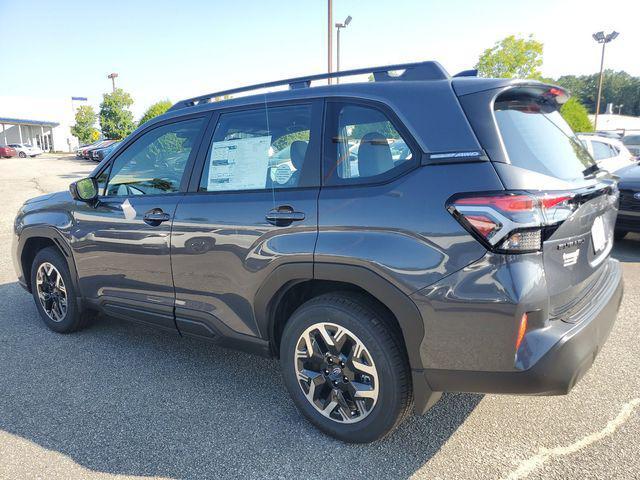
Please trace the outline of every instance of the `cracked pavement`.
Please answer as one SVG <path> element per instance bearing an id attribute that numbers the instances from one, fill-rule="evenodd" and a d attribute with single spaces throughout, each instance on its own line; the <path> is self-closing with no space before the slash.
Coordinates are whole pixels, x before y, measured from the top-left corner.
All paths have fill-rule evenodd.
<path id="1" fill-rule="evenodd" d="M 640 333 L 640 236 L 634 235 L 616 245 L 614 255 L 623 261 L 625 293 L 617 323 L 592 368 L 567 397 L 524 397 L 489 395 L 446 394 L 426 416 L 409 418 L 390 438 L 371 445 L 346 445 L 320 434 L 297 413 L 282 384 L 277 362 L 227 350 L 206 343 L 104 318 L 76 335 L 58 335 L 44 328 L 30 296 L 17 285 L 10 257 L 10 233 L 15 212 L 25 199 L 47 192 L 66 189 L 70 181 L 86 175 L 96 165 L 88 161 L 44 156 L 39 158 L 0 160 L 0 197 L 4 205 L 0 219 L 0 478 L 94 479 L 135 478 L 295 478 L 564 479 L 640 478 L 640 356 L 638 352 Z"/>

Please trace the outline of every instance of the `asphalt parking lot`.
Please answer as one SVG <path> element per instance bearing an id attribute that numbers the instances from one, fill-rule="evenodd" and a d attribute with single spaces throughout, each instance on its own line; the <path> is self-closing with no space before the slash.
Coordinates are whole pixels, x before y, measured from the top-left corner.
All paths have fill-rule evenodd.
<path id="1" fill-rule="evenodd" d="M 626 289 L 617 324 L 593 367 L 569 395 L 561 397 L 521 397 L 490 395 L 448 394 L 424 417 L 412 417 L 387 440 L 365 446 L 345 445 L 317 432 L 297 413 L 283 386 L 276 362 L 110 319 L 101 319 L 85 330 L 72 335 L 60 335 L 47 330 L 40 320 L 31 297 L 17 285 L 10 257 L 12 220 L 20 204 L 29 197 L 66 188 L 71 181 L 86 175 L 96 165 L 87 161 L 45 156 L 37 158 L 0 160 L 0 362 L 0 478 L 231 478 L 344 478 L 567 479 L 640 478 L 640 356 L 637 352 L 640 338 L 640 236 L 632 236 L 616 245 L 614 255 L 623 262 Z"/>

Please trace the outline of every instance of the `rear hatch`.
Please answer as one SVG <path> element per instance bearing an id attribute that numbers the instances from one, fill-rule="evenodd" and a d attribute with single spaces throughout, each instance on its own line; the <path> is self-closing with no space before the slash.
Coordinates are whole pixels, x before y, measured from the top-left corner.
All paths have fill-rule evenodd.
<path id="1" fill-rule="evenodd" d="M 528 236 L 527 251 L 542 251 L 542 255 L 550 299 L 551 316 L 570 321 L 582 302 L 599 287 L 613 243 L 613 234 L 617 213 L 618 192 L 615 180 L 605 172 L 599 170 L 596 164 L 559 113 L 559 109 L 568 96 L 565 91 L 556 87 L 535 83 L 460 97 L 463 107 L 467 106 L 476 115 L 483 112 L 479 102 L 488 102 L 484 112 L 489 113 L 491 118 L 475 118 L 467 112 L 472 125 L 481 121 L 490 122 L 492 128 L 482 127 L 480 137 L 506 189 L 505 194 L 511 198 L 532 199 L 530 203 L 509 204 L 499 203 L 497 209 L 511 222 L 502 234 L 505 239 L 491 246 L 507 253 L 518 253 L 508 241 L 513 232 L 519 233 L 517 240 L 521 240 L 525 232 Z"/>

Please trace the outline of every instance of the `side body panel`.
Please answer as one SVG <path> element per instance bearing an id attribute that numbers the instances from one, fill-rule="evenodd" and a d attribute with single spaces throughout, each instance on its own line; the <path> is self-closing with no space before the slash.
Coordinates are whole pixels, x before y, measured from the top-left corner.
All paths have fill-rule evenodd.
<path id="1" fill-rule="evenodd" d="M 78 271 L 82 296 L 90 302 L 98 304 L 108 314 L 123 317 L 134 317 L 139 320 L 175 330 L 173 318 L 174 293 L 169 245 L 171 229 L 171 221 L 154 226 L 149 225 L 143 221 L 143 215 L 151 209 L 159 208 L 172 216 L 180 197 L 176 195 L 158 196 L 106 197 L 95 206 L 79 202 L 74 213 L 74 224 L 70 231 L 72 247 Z"/>
<path id="2" fill-rule="evenodd" d="M 438 165 L 419 167 L 388 183 L 380 185 L 357 185 L 345 187 L 323 187 L 320 196 L 319 234 L 315 257 L 317 262 L 340 263 L 367 267 L 406 294 L 412 293 L 431 284 L 481 258 L 487 251 L 446 210 L 446 200 L 455 193 L 489 190 L 498 190 L 502 187 L 489 161 L 464 164 Z"/>

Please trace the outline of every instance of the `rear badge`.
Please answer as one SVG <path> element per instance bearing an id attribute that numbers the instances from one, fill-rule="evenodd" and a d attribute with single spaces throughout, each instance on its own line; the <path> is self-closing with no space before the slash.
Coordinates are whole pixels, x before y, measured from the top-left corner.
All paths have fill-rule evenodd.
<path id="1" fill-rule="evenodd" d="M 580 251 L 581 250 L 576 250 L 576 251 L 569 253 L 564 253 L 563 256 L 563 266 L 566 267 L 571 266 L 577 264 L 578 259 Z"/>

